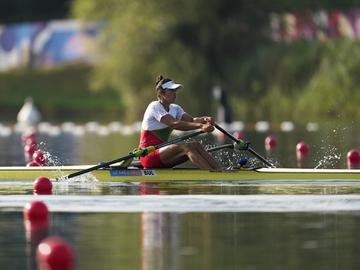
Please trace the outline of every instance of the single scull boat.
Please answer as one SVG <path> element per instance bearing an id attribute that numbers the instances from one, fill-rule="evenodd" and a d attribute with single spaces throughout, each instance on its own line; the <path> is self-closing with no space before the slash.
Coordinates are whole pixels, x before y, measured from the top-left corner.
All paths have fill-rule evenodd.
<path id="1" fill-rule="evenodd" d="M 241 169 L 218 171 L 211 171 L 188 168 L 150 169 L 140 169 L 135 167 L 125 168 L 112 167 L 93 170 L 88 173 L 77 177 L 87 177 L 86 175 L 90 174 L 99 181 L 110 182 L 161 182 L 166 181 L 170 182 L 175 181 L 233 181 L 256 180 L 349 180 L 360 180 L 360 170 L 334 169 L 311 169 L 289 168 L 268 168 L 246 169 Z M 91 167 L 91 165 L 80 165 L 78 166 L 59 166 L 37 167 L 25 167 L 21 166 L 7 167 L 0 167 L 0 181 L 25 180 L 33 180 L 40 176 L 47 177 L 51 179 L 60 179 L 68 175 Z"/>

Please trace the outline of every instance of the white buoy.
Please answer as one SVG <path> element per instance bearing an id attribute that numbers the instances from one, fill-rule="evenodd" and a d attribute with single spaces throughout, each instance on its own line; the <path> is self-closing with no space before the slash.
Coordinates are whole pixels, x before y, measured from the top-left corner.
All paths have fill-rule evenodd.
<path id="1" fill-rule="evenodd" d="M 9 137 L 12 133 L 12 129 L 10 127 L 2 125 L 1 123 L 0 125 L 0 137 Z"/>
<path id="2" fill-rule="evenodd" d="M 92 121 L 85 124 L 85 130 L 90 133 L 96 133 L 98 130 L 99 126 L 100 126 L 98 122 Z"/>
<path id="3" fill-rule="evenodd" d="M 311 132 L 315 132 L 319 130 L 319 124 L 314 122 L 309 122 L 308 124 L 307 122 L 306 129 L 307 131 Z"/>
<path id="4" fill-rule="evenodd" d="M 96 129 L 96 133 L 100 136 L 108 136 L 110 133 L 110 129 L 106 126 L 99 126 L 97 130 Z"/>
<path id="5" fill-rule="evenodd" d="M 76 127 L 75 123 L 71 122 L 65 122 L 61 124 L 61 128 L 63 132 L 69 133 L 73 133 L 72 132 L 75 128 Z"/>
<path id="6" fill-rule="evenodd" d="M 20 110 L 17 116 L 17 122 L 22 125 L 29 126 L 33 126 L 37 124 L 40 120 L 41 119 L 41 115 L 39 111 L 34 104 L 33 100 L 31 97 L 27 97 L 25 100 L 24 104 Z"/>
<path id="7" fill-rule="evenodd" d="M 114 122 L 110 122 L 108 125 L 110 131 L 114 133 L 120 133 L 123 125 L 121 124 L 123 123 L 119 122 L 113 121 Z"/>
<path id="8" fill-rule="evenodd" d="M 230 124 L 231 130 L 232 131 L 243 131 L 245 127 L 244 123 L 241 121 L 234 121 Z"/>
<path id="9" fill-rule="evenodd" d="M 280 130 L 284 132 L 290 132 L 294 131 L 295 127 L 294 123 L 290 121 L 283 121 L 280 125 Z"/>
<path id="10" fill-rule="evenodd" d="M 255 125 L 255 130 L 258 132 L 266 132 L 270 129 L 270 125 L 269 122 L 265 121 L 258 121 Z"/>

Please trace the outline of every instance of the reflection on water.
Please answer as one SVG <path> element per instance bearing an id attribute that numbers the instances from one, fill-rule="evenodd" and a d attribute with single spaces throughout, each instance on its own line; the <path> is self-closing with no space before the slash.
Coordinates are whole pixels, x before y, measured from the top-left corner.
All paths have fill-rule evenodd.
<path id="1" fill-rule="evenodd" d="M 360 195 L 354 195 L 266 195 L 260 194 L 258 195 L 167 195 L 158 196 L 154 195 L 144 196 L 83 196 L 62 196 L 54 195 L 37 197 L 35 196 L 13 195 L 5 196 L 0 197 L 0 207 L 2 211 L 15 211 L 23 208 L 29 201 L 41 199 L 52 212 L 75 212 L 79 213 L 92 212 L 154 212 L 309 212 L 342 211 L 360 211 Z"/>
<path id="2" fill-rule="evenodd" d="M 141 236 L 142 234 L 141 243 L 141 269 L 147 270 L 164 269 L 171 267 L 174 269 L 180 269 L 181 263 L 179 253 L 179 241 L 180 237 L 179 222 L 179 215 L 175 213 L 153 213 L 145 212 L 140 215 L 141 221 Z"/>
<path id="3" fill-rule="evenodd" d="M 310 269 L 358 269 L 360 262 L 356 251 L 360 249 L 360 234 L 358 233 L 359 215 L 343 213 L 136 213 L 106 214 L 102 213 L 84 214 L 54 213 L 52 217 L 49 233 L 63 237 L 75 246 L 77 257 L 77 269 L 152 269 L 156 270 L 169 269 Z M 33 258 L 29 257 L 28 251 L 34 247 L 26 240 L 20 213 L 2 213 L 0 215 L 0 244 L 2 248 L 0 255 L 0 265 L 12 266 L 5 269 L 33 269 Z"/>
<path id="4" fill-rule="evenodd" d="M 223 195 L 250 195 L 254 194 L 283 195 L 329 195 L 360 194 L 360 185 L 359 181 L 348 182 L 340 181 L 323 181 L 319 182 L 315 181 L 299 181 L 265 180 L 263 181 L 228 181 L 224 182 L 218 181 L 203 181 L 199 182 L 191 181 L 167 182 L 155 183 L 151 182 L 133 183 L 112 182 L 108 183 L 102 182 L 81 182 L 65 183 L 63 182 L 53 183 L 53 195 L 146 195 Z M 20 182 L 15 181 L 13 182 L 0 182 L 0 195 L 29 195 L 33 194 L 33 184 L 28 181 Z"/>

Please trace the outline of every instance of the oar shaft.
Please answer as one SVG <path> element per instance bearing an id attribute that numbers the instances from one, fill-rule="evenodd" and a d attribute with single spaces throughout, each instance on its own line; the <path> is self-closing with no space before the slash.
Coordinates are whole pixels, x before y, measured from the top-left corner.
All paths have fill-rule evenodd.
<path id="1" fill-rule="evenodd" d="M 196 131 L 198 132 L 191 133 L 187 135 L 182 136 L 167 142 L 165 142 L 156 146 L 155 147 L 154 145 L 155 149 L 159 149 L 166 146 L 173 144 L 175 144 L 188 139 L 192 138 L 201 134 L 205 132 L 201 131 Z"/>
<path id="2" fill-rule="evenodd" d="M 251 153 L 268 166 L 274 168 L 276 167 L 268 161 L 263 157 L 260 155 L 255 151 L 252 148 L 248 147 L 247 151 L 249 151 Z M 221 127 L 217 124 L 215 122 L 215 127 L 224 134 L 237 143 L 241 142 L 242 141 L 236 138 Z"/>
<path id="3" fill-rule="evenodd" d="M 99 164 L 88 168 L 74 173 L 68 175 L 67 178 L 72 178 L 89 172 L 102 168 L 107 167 L 115 163 L 130 159 L 136 156 L 136 155 L 132 153 L 128 155 L 129 156 L 119 158 L 111 161 L 105 162 L 103 162 Z"/>
<path id="4" fill-rule="evenodd" d="M 253 149 L 249 147 L 247 150 L 263 162 L 267 165 L 272 168 L 276 168 L 276 166 L 271 163 L 264 158 L 256 152 Z"/>
<path id="5" fill-rule="evenodd" d="M 214 125 L 216 128 L 217 129 L 227 136 L 234 141 L 238 143 L 239 142 L 241 141 L 239 140 L 233 136 L 220 126 L 219 125 L 215 123 L 215 125 Z"/>
<path id="6" fill-rule="evenodd" d="M 130 159 L 131 158 L 137 157 L 144 156 L 156 150 L 169 145 L 178 143 L 185 140 L 192 138 L 201 134 L 205 132 L 201 131 L 198 131 L 177 138 L 160 144 L 155 146 L 150 146 L 143 149 L 139 149 L 134 151 L 128 155 L 120 158 L 105 162 L 103 162 L 97 165 L 88 168 L 68 175 L 66 178 L 72 178 L 101 168 L 107 167 L 115 163 Z"/>
<path id="7" fill-rule="evenodd" d="M 234 145 L 232 144 L 224 144 L 226 145 L 222 145 L 211 148 L 206 151 L 208 152 L 212 152 L 228 148 L 231 149 L 235 148 L 234 147 Z"/>

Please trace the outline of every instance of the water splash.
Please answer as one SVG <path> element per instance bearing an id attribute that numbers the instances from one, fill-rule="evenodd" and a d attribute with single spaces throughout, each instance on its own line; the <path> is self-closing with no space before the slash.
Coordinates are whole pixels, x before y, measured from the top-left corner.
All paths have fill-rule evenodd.
<path id="1" fill-rule="evenodd" d="M 66 174 L 62 171 L 61 167 L 64 163 L 59 157 L 53 154 L 51 154 L 47 147 L 46 143 L 42 141 L 42 142 L 39 143 L 39 147 L 42 152 L 43 152 L 48 163 L 48 166 L 56 166 L 58 167 L 58 171 L 57 171 L 59 176 L 56 180 L 56 182 L 64 184 L 75 183 L 91 183 L 98 182 L 98 180 L 93 174 L 89 173 L 84 174 L 73 178 L 67 178 L 67 174 Z"/>
<path id="2" fill-rule="evenodd" d="M 333 129 L 331 134 L 328 135 L 325 139 L 321 140 L 322 145 L 319 150 L 319 151 L 316 152 L 316 156 L 318 156 L 322 157 L 321 159 L 316 161 L 317 165 L 313 168 L 317 169 L 320 168 L 335 168 L 338 161 L 341 160 L 342 156 L 338 148 L 330 141 L 336 141 L 341 143 L 342 144 L 344 143 L 345 137 L 344 133 L 350 128 L 348 127 L 343 127 L 341 128 Z"/>
<path id="3" fill-rule="evenodd" d="M 39 144 L 39 150 L 43 152 L 47 161 L 49 167 L 50 166 L 59 166 L 65 163 L 57 156 L 51 153 L 46 144 L 46 142 L 41 141 Z"/>
<path id="4" fill-rule="evenodd" d="M 60 169 L 60 172 L 64 175 L 62 175 L 58 178 L 56 180 L 57 183 L 67 184 L 76 183 L 90 183 L 99 182 L 99 181 L 93 174 L 89 173 L 83 174 L 72 178 L 68 178 Z"/>
<path id="5" fill-rule="evenodd" d="M 341 160 L 341 154 L 333 153 L 334 154 L 330 154 L 323 157 L 314 168 L 316 169 L 323 168 L 335 168 L 336 162 L 340 160 Z"/>

